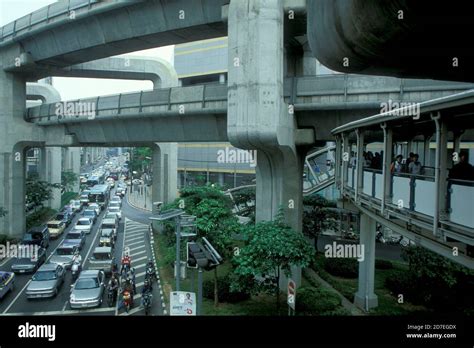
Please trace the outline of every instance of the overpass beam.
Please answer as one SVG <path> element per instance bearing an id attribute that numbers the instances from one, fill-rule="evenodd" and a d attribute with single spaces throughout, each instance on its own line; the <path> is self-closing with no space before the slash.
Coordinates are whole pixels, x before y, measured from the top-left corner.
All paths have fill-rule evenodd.
<path id="1" fill-rule="evenodd" d="M 153 202 L 157 202 L 170 203 L 177 198 L 177 177 L 178 173 L 177 164 L 178 147 L 177 143 L 156 143 L 153 147 L 153 172 L 152 195 Z"/>
<path id="2" fill-rule="evenodd" d="M 378 306 L 378 298 L 374 291 L 375 267 L 375 247 L 376 225 L 376 221 L 367 215 L 362 213 L 360 215 L 360 245 L 364 247 L 363 251 L 364 255 L 363 260 L 359 262 L 358 290 L 355 295 L 355 304 L 366 311 L 367 311 Z"/>

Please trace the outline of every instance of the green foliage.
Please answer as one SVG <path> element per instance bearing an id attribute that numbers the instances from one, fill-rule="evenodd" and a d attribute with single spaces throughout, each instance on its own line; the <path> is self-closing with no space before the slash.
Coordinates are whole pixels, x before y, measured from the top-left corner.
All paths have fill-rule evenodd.
<path id="1" fill-rule="evenodd" d="M 474 292 L 474 274 L 472 270 L 455 263 L 426 249 L 419 247 L 410 247 L 404 249 L 405 257 L 409 263 L 409 271 L 399 271 L 393 270 L 391 275 L 385 281 L 385 285 L 394 295 L 403 294 L 406 301 L 416 304 L 422 304 L 443 312 L 463 312 L 469 314 L 473 314 L 474 304 L 472 295 Z"/>
<path id="2" fill-rule="evenodd" d="M 131 155 L 131 159 L 129 163 L 129 167 L 132 172 L 136 170 L 140 175 L 145 167 L 150 167 L 152 160 L 149 159 L 152 158 L 153 150 L 149 147 L 137 147 L 133 149 Z"/>
<path id="3" fill-rule="evenodd" d="M 324 261 L 324 269 L 329 273 L 336 276 L 347 278 L 357 278 L 358 274 L 358 262 L 356 259 L 348 258 L 329 258 Z"/>
<path id="4" fill-rule="evenodd" d="M 69 171 L 63 171 L 61 174 L 61 183 L 62 187 L 64 187 L 66 191 L 71 191 L 74 187 L 74 185 L 78 182 L 79 178 L 77 174 L 73 172 Z"/>
<path id="5" fill-rule="evenodd" d="M 56 212 L 55 210 L 48 208 L 43 208 L 27 216 L 26 221 L 26 228 L 29 229 L 32 227 L 40 225 L 48 221 Z"/>
<path id="6" fill-rule="evenodd" d="M 323 231 L 331 229 L 336 229 L 339 217 L 337 212 L 332 209 L 337 205 L 334 202 L 327 200 L 323 197 L 318 195 L 311 195 L 313 196 L 304 197 L 303 202 L 304 206 L 303 217 L 303 233 L 310 238 L 314 238 L 314 246 L 317 247 L 317 240 L 319 236 Z"/>
<path id="7" fill-rule="evenodd" d="M 232 291 L 231 287 L 232 279 L 232 274 L 227 275 L 218 279 L 218 297 L 220 302 L 237 303 L 246 300 L 250 298 L 250 294 L 245 292 L 236 292 Z M 203 297 L 210 299 L 214 299 L 214 281 L 207 280 L 203 284 Z"/>
<path id="8" fill-rule="evenodd" d="M 7 210 L 6 210 L 2 207 L 0 207 L 0 218 L 6 216 L 8 212 Z"/>
<path id="9" fill-rule="evenodd" d="M 317 315 L 338 315 L 338 312 L 334 313 L 342 303 L 338 295 L 331 291 L 324 288 L 303 287 L 298 290 L 296 300 L 296 314 L 308 316 Z"/>
<path id="10" fill-rule="evenodd" d="M 237 280 L 233 284 L 233 289 L 243 290 L 247 291 L 252 287 L 254 292 L 267 291 L 265 292 L 276 291 L 278 294 L 278 281 L 280 274 L 280 268 L 286 276 L 291 276 L 291 266 L 308 267 L 314 254 L 314 250 L 308 243 L 302 234 L 296 232 L 283 223 L 283 218 L 282 214 L 278 214 L 275 221 L 268 222 L 266 221 L 257 223 L 255 226 L 246 226 L 248 239 L 247 243 L 234 258 L 235 268 L 234 272 L 237 276 Z M 255 277 L 259 277 L 265 275 L 275 276 L 277 282 L 265 284 L 255 281 Z"/>
<path id="11" fill-rule="evenodd" d="M 45 181 L 40 181 L 36 173 L 35 175 L 31 175 L 27 178 L 26 183 L 26 203 L 33 203 L 39 206 L 43 206 L 44 201 L 49 200 L 52 196 L 52 189 L 61 187 L 61 183 L 56 183 L 52 184 Z"/>

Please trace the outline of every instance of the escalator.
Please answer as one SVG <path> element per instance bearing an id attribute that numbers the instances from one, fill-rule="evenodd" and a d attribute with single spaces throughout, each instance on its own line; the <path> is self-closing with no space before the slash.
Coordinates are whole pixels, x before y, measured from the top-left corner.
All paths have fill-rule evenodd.
<path id="1" fill-rule="evenodd" d="M 325 189 L 334 184 L 335 176 L 335 152 L 336 146 L 332 145 L 313 152 L 307 155 L 305 160 L 303 174 L 303 195 L 306 196 L 313 194 Z M 234 205 L 233 213 L 245 216 L 247 211 L 253 209 L 255 205 L 255 201 L 247 201 L 249 202 Z M 234 196 L 245 189 L 255 188 L 255 184 L 251 185 L 246 185 L 227 190 L 225 194 L 229 196 L 234 203 Z"/>

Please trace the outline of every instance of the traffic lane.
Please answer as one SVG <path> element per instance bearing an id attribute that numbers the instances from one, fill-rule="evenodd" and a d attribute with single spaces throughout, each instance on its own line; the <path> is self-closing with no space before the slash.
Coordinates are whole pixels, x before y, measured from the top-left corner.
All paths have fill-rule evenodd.
<path id="1" fill-rule="evenodd" d="M 144 224 L 149 225 L 150 222 L 149 218 L 153 215 L 149 212 L 139 209 L 137 209 L 128 204 L 128 202 L 129 188 L 128 187 L 126 195 L 123 199 L 122 202 L 122 216 L 126 216 L 130 219 Z"/>
<path id="2" fill-rule="evenodd" d="M 27 274 L 15 274 L 15 288 L 13 292 L 11 292 L 0 301 L 0 313 L 3 313 L 5 310 L 23 288 L 30 280 L 34 273 Z M 65 231 L 59 238 L 51 240 L 46 252 L 48 258 L 60 244 L 64 239 L 65 235 L 71 230 L 77 221 L 80 217 L 80 214 L 75 214 L 73 220 L 69 226 L 67 227 Z M 11 271 L 11 265 L 14 263 L 15 259 L 10 259 L 5 263 L 0 266 L 0 270 L 5 271 Z"/>
<path id="3" fill-rule="evenodd" d="M 20 296 L 16 299 L 14 304 L 8 309 L 7 313 L 27 312 L 32 313 L 36 312 L 55 311 L 64 310 L 69 299 L 70 291 L 70 286 L 72 283 L 72 278 L 69 269 L 66 274 L 65 280 L 57 296 L 49 299 L 40 299 L 28 300 L 26 297 L 26 286 L 22 287 Z M 90 234 L 87 234 L 85 244 L 81 251 L 81 256 L 84 262 L 87 257 L 91 248 L 92 244 L 98 242 L 96 237 L 98 234 L 100 225 L 104 212 L 102 212 L 94 225 Z M 58 240 L 54 241 L 54 248 L 56 248 L 65 239 L 65 232 Z M 68 227 L 68 231 L 74 227 L 76 220 Z M 48 249 L 50 250 L 49 255 L 55 250 L 50 246 Z M 30 281 L 31 277 L 30 274 L 25 285 Z M 76 215 L 75 219 L 79 219 L 81 217 Z"/>

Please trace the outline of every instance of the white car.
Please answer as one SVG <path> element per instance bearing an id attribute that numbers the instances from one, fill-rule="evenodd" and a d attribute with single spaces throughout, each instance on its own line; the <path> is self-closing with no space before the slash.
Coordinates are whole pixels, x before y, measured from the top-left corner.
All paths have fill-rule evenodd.
<path id="1" fill-rule="evenodd" d="M 89 203 L 89 209 L 94 209 L 96 211 L 97 215 L 98 216 L 99 216 L 101 211 L 101 207 L 96 203 Z"/>
<path id="2" fill-rule="evenodd" d="M 109 178 L 108 177 L 107 182 L 111 188 L 114 188 L 115 186 L 115 180 L 113 178 Z"/>
<path id="3" fill-rule="evenodd" d="M 85 231 L 86 234 L 88 234 L 91 232 L 93 224 L 92 220 L 89 218 L 87 218 L 83 217 L 78 220 L 74 228 L 74 229 L 82 231 Z"/>
<path id="4" fill-rule="evenodd" d="M 78 200 L 71 200 L 70 203 L 70 205 L 74 212 L 78 212 L 81 211 L 82 207 L 82 203 Z"/>
<path id="5" fill-rule="evenodd" d="M 109 207 L 107 215 L 108 214 L 114 214 L 118 216 L 119 220 L 120 220 L 122 216 L 120 208 L 116 206 L 112 206 L 110 207 Z"/>
<path id="6" fill-rule="evenodd" d="M 115 202 L 120 204 L 121 207 L 122 201 L 122 200 L 120 196 L 114 195 L 116 196 L 113 196 L 110 200 L 111 204 L 112 202 L 116 203 Z"/>

